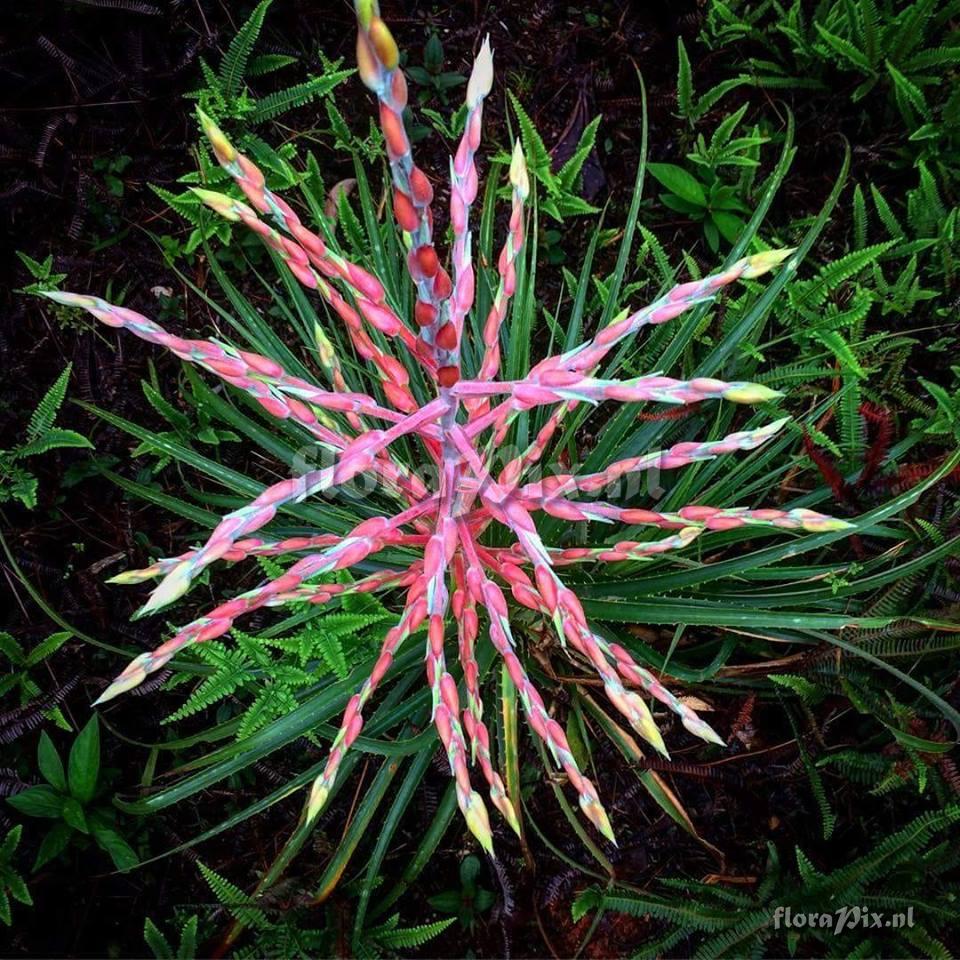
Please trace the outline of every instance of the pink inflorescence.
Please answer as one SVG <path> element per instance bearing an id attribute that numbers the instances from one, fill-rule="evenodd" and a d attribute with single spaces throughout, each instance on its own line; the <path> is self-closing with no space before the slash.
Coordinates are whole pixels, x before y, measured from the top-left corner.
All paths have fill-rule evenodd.
<path id="1" fill-rule="evenodd" d="M 458 804 L 472 832 L 488 851 L 492 844 L 486 804 L 470 782 L 470 759 L 477 761 L 493 805 L 519 831 L 516 809 L 491 759 L 475 654 L 482 610 L 489 638 L 517 689 L 530 726 L 565 772 L 589 821 L 612 841 L 612 829 L 594 786 L 579 768 L 565 736 L 517 657 L 507 597 L 552 621 L 561 642 L 588 661 L 602 681 L 607 698 L 646 742 L 667 753 L 643 693 L 663 704 L 697 737 L 720 744 L 720 736 L 622 648 L 593 630 L 576 595 L 556 572 L 565 564 L 632 560 L 682 548 L 706 531 L 755 525 L 818 531 L 842 529 L 848 524 L 808 510 L 689 507 L 668 513 L 575 499 L 580 492 L 597 492 L 626 474 L 655 468 L 665 470 L 757 447 L 775 435 L 784 421 L 705 442 L 688 442 L 612 464 L 600 473 L 522 484 L 525 471 L 541 458 L 567 412 L 583 402 L 648 400 L 682 405 L 715 399 L 755 405 L 778 395 L 762 385 L 702 378 L 680 381 L 657 375 L 621 381 L 596 378 L 598 367 L 614 346 L 646 326 L 666 322 L 737 280 L 761 276 L 787 258 L 791 250 L 767 251 L 742 259 L 717 275 L 679 285 L 648 306 L 615 321 L 580 346 L 540 361 L 523 380 L 499 381 L 501 331 L 516 283 L 515 262 L 524 242 L 524 208 L 530 186 L 519 142 L 510 163 L 511 217 L 498 265 L 499 282 L 483 327 L 482 359 L 474 379 L 461 379 L 460 346 L 475 294 L 469 213 L 477 194 L 476 154 L 480 144 L 483 104 L 494 80 L 490 44 L 483 43 L 467 87 L 465 131 L 450 166 L 450 218 L 454 236 L 448 273 L 433 243 L 432 185 L 415 163 L 401 117 L 408 98 L 396 44 L 371 0 L 358 0 L 358 56 L 360 78 L 376 94 L 393 182 L 393 212 L 403 235 L 416 296 L 410 319 L 389 302 L 381 283 L 362 267 L 346 260 L 267 187 L 262 172 L 201 112 L 200 122 L 218 160 L 244 193 L 247 203 L 203 189 L 196 192 L 214 211 L 255 231 L 306 288 L 317 292 L 343 321 L 353 347 L 377 372 L 386 402 L 347 389 L 336 354 L 326 337 L 320 339 L 320 360 L 333 390 L 291 376 L 269 358 L 222 343 L 177 338 L 143 315 L 92 296 L 51 292 L 49 298 L 86 309 L 101 321 L 166 348 L 253 396 L 271 416 L 296 421 L 336 457 L 331 465 L 275 484 L 221 520 L 202 547 L 113 578 L 126 583 L 162 577 L 141 613 L 157 611 L 184 594 L 202 571 L 216 561 L 305 553 L 279 577 L 223 603 L 183 628 L 159 648 L 136 657 L 98 699 L 102 703 L 136 686 L 188 645 L 222 636 L 242 617 L 259 608 L 291 602 L 322 604 L 351 592 L 405 589 L 405 604 L 369 676 L 349 702 L 325 768 L 310 790 L 305 817 L 314 819 L 329 796 L 343 758 L 362 730 L 364 707 L 390 669 L 399 648 L 415 630 L 426 628 L 426 670 L 433 701 L 432 717 L 455 779 Z M 285 506 L 342 484 L 362 472 L 373 472 L 404 507 L 394 515 L 368 518 L 345 536 L 323 534 L 272 541 L 253 536 Z M 569 520 L 656 526 L 670 532 L 664 539 L 560 550 L 543 544 L 532 515 L 538 512 Z M 558 405 L 530 446 L 493 477 L 491 453 L 520 413 L 538 405 Z M 422 557 L 405 569 L 384 569 L 345 584 L 310 583 L 318 575 L 351 568 L 389 546 L 421 549 Z M 431 490 L 390 451 L 395 440 L 415 436 L 438 468 L 437 490 Z M 434 400 L 419 406 L 392 342 L 437 386 Z M 446 662 L 447 621 L 453 611 L 466 707 Z M 516 539 L 510 548 L 490 548 L 480 541 L 489 524 L 503 524 Z M 363 418 L 384 424 L 370 429 Z"/>

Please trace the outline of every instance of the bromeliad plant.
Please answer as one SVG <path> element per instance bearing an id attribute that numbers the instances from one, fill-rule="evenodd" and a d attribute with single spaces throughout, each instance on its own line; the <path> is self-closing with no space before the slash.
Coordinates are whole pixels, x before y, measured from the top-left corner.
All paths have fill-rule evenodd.
<path id="1" fill-rule="evenodd" d="M 679 285 L 643 309 L 615 317 L 592 338 L 540 361 L 522 379 L 501 378 L 500 340 L 517 283 L 517 261 L 523 246 L 529 182 L 519 143 L 509 164 L 512 199 L 508 233 L 498 262 L 499 282 L 482 330 L 482 347 L 472 375 L 464 375 L 461 353 L 476 292 L 470 214 L 478 189 L 477 163 L 484 100 L 493 85 L 490 43 L 484 42 L 467 85 L 465 130 L 450 166 L 451 272 L 443 266 L 434 241 L 433 186 L 413 159 L 402 117 L 408 94 L 396 44 L 372 0 L 357 2 L 359 74 L 376 95 L 392 178 L 393 213 L 400 230 L 416 298 L 410 310 L 365 268 L 345 258 L 266 185 L 263 174 L 204 113 L 199 119 L 216 156 L 248 201 L 198 188 L 197 195 L 217 213 L 256 232 L 302 286 L 317 293 L 342 320 L 356 353 L 377 371 L 384 400 L 347 388 L 342 359 L 321 331 L 319 358 L 332 390 L 289 373 L 275 359 L 228 344 L 176 337 L 142 314 L 92 296 L 48 291 L 56 302 L 83 307 L 108 326 L 121 328 L 209 371 L 250 396 L 270 415 L 299 424 L 336 457 L 331 465 L 271 485 L 248 504 L 224 516 L 202 547 L 114 578 L 127 584 L 163 576 L 141 613 L 154 613 L 181 597 L 213 562 L 306 554 L 278 576 L 222 604 L 176 632 L 165 644 L 133 660 L 99 698 L 99 704 L 135 687 L 190 645 L 216 640 L 252 611 L 289 604 L 324 604 L 349 594 L 405 589 L 405 605 L 370 674 L 350 700 L 325 767 L 312 785 L 304 817 L 309 824 L 326 805 L 346 754 L 364 727 L 364 711 L 411 634 L 426 627 L 426 667 L 434 723 L 456 783 L 456 799 L 470 829 L 488 852 L 493 841 L 485 802 L 470 781 L 470 759 L 476 758 L 495 808 L 519 832 L 516 806 L 494 766 L 482 703 L 477 645 L 481 611 L 492 643 L 521 699 L 529 725 L 565 772 L 585 815 L 602 834 L 613 841 L 612 828 L 593 783 L 585 776 L 517 654 L 504 584 L 518 604 L 551 621 L 561 644 L 585 658 L 601 678 L 608 700 L 646 741 L 666 755 L 664 741 L 640 690 L 675 712 L 688 732 L 713 743 L 724 743 L 708 724 L 619 645 L 595 630 L 559 571 L 570 565 L 635 560 L 681 549 L 707 532 L 750 526 L 824 532 L 849 526 L 809 509 L 759 510 L 692 505 L 664 513 L 575 499 L 642 470 L 672 470 L 758 447 L 778 434 L 786 420 L 730 433 L 717 441 L 681 442 L 648 454 L 617 460 L 601 470 L 524 484 L 526 472 L 541 461 L 568 414 L 582 404 L 652 402 L 683 405 L 715 400 L 758 405 L 779 395 L 763 385 L 698 377 L 684 382 L 655 374 L 611 380 L 613 349 L 642 329 L 665 323 L 734 283 L 763 275 L 792 256 L 790 250 L 770 250 L 740 259 L 722 272 Z M 270 539 L 256 535 L 285 507 L 345 485 L 363 472 L 376 476 L 399 505 L 396 513 L 366 519 L 347 532 Z M 662 539 L 560 549 L 544 542 L 533 517 L 537 512 L 568 521 L 619 522 L 671 531 Z M 525 450 L 495 471 L 494 456 L 518 417 L 544 404 L 557 407 Z M 362 565 L 379 552 L 397 548 L 421 552 L 407 567 L 384 566 L 349 582 L 315 578 Z M 415 438 L 439 478 L 431 490 L 396 451 Z M 457 633 L 465 704 L 446 660 L 445 641 L 451 620 Z M 516 540 L 511 546 L 493 546 L 485 533 L 498 525 Z M 426 379 L 436 394 L 421 404 L 415 388 Z"/>

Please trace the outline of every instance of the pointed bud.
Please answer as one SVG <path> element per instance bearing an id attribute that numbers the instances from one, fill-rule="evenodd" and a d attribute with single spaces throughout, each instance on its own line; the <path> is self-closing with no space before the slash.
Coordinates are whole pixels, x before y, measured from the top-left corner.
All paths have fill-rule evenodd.
<path id="1" fill-rule="evenodd" d="M 106 689 L 94 702 L 93 706 L 101 705 L 138 686 L 145 678 L 147 674 L 146 667 L 151 655 L 148 653 L 142 654 L 130 663 L 125 669 Z"/>
<path id="2" fill-rule="evenodd" d="M 579 803 L 582 811 L 602 835 L 612 843 L 617 844 L 612 828 L 605 810 L 599 802 L 582 793 L 579 797 Z"/>
<path id="3" fill-rule="evenodd" d="M 477 839 L 483 848 L 489 855 L 493 856 L 493 846 L 492 835 L 487 810 L 480 795 L 475 791 L 471 791 L 465 812 L 465 819 L 469 829 Z"/>
<path id="4" fill-rule="evenodd" d="M 235 222 L 240 220 L 240 215 L 238 211 L 239 203 L 232 198 L 224 194 L 200 188 L 192 187 L 190 191 L 205 204 L 226 220 Z"/>
<path id="5" fill-rule="evenodd" d="M 759 384 L 745 382 L 733 384 L 722 395 L 724 399 L 730 402 L 753 405 L 769 401 L 784 396 L 781 392 Z"/>
<path id="6" fill-rule="evenodd" d="M 314 323 L 314 335 L 317 346 L 319 361 L 324 368 L 330 368 L 335 358 L 335 352 L 332 343 L 318 323 Z"/>
<path id="7" fill-rule="evenodd" d="M 692 734 L 703 740 L 722 746 L 726 745 L 725 741 L 703 720 L 694 714 L 693 716 L 682 716 L 682 725 Z"/>
<path id="8" fill-rule="evenodd" d="M 475 60 L 467 88 L 465 100 L 467 107 L 472 109 L 490 92 L 493 82 L 493 55 L 487 35 Z"/>
<path id="9" fill-rule="evenodd" d="M 830 532 L 854 529 L 856 525 L 841 519 L 818 514 L 815 516 L 801 516 L 800 522 L 803 529 L 809 532 Z"/>
<path id="10" fill-rule="evenodd" d="M 41 295 L 55 302 L 65 305 L 90 310 L 97 308 L 98 302 L 98 298 L 89 295 L 85 295 L 63 291 L 50 290 L 48 291 L 41 291 Z"/>
<path id="11" fill-rule="evenodd" d="M 329 796 L 329 789 L 325 783 L 322 774 L 313 783 L 308 801 L 306 813 L 306 819 L 307 823 L 312 822 L 324 807 Z"/>
<path id="12" fill-rule="evenodd" d="M 522 837 L 522 833 L 520 823 L 515 809 L 511 801 L 505 796 L 498 797 L 497 805 L 499 810 L 518 837 Z"/>
<path id="13" fill-rule="evenodd" d="M 212 119 L 199 108 L 197 114 L 203 131 L 221 164 L 229 164 L 234 162 L 238 155 L 235 149 L 222 131 Z"/>
<path id="14" fill-rule="evenodd" d="M 510 166 L 510 182 L 521 199 L 526 199 L 529 194 L 529 181 L 523 149 L 519 138 L 515 143 Z"/>
<path id="15" fill-rule="evenodd" d="M 669 760 L 669 755 L 661 734 L 648 708 L 641 698 L 634 696 L 634 705 L 640 704 L 642 708 L 637 711 L 638 715 L 632 719 L 632 724 L 637 733 L 652 746 L 659 753 Z"/>
<path id="16" fill-rule="evenodd" d="M 157 587 L 143 606 L 137 613 L 137 617 L 146 616 L 170 604 L 188 591 L 192 580 L 189 563 L 181 563 L 170 571 Z"/>
<path id="17" fill-rule="evenodd" d="M 376 0 L 356 0 L 355 5 L 355 9 L 358 20 L 363 30 L 369 29 L 373 17 L 379 15 L 379 7 Z"/>
<path id="18" fill-rule="evenodd" d="M 106 579 L 104 582 L 112 584 L 123 585 L 135 584 L 140 583 L 157 575 L 161 572 L 157 564 L 146 568 L 124 571 L 112 577 Z"/>
<path id="19" fill-rule="evenodd" d="M 745 258 L 746 264 L 740 276 L 745 279 L 751 279 L 761 276 L 774 268 L 787 259 L 795 252 L 796 248 L 783 249 L 766 251 Z"/>

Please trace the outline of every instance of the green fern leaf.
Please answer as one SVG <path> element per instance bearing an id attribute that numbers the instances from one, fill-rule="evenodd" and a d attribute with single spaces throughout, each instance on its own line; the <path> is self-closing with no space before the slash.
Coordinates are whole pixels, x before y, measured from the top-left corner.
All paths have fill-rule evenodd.
<path id="1" fill-rule="evenodd" d="M 220 89 L 227 100 L 234 98 L 240 93 L 244 82 L 248 60 L 261 31 L 266 13 L 273 0 L 261 0 L 250 16 L 239 29 L 230 44 L 221 64 L 219 72 Z"/>
<path id="2" fill-rule="evenodd" d="M 520 127 L 522 143 L 529 168 L 548 189 L 555 190 L 554 179 L 551 170 L 551 159 L 542 139 L 532 121 L 512 91 L 508 91 L 509 98 Z"/>
<path id="3" fill-rule="evenodd" d="M 30 418 L 26 435 L 28 442 L 38 439 L 52 427 L 57 414 L 65 399 L 68 382 L 73 365 L 69 362 L 57 379 L 47 391 Z"/>
<path id="4" fill-rule="evenodd" d="M 77 449 L 93 449 L 92 443 L 76 431 L 58 428 L 50 428 L 39 437 L 16 449 L 13 453 L 14 459 L 42 454 L 54 449 L 72 448 Z"/>
<path id="5" fill-rule="evenodd" d="M 174 960 L 174 954 L 173 949 L 162 933 L 148 916 L 145 922 L 143 935 L 145 941 L 153 953 L 156 960 Z"/>
<path id="6" fill-rule="evenodd" d="M 249 123 L 258 124 L 273 119 L 291 110 L 304 105 L 331 92 L 335 87 L 353 74 L 354 70 L 343 70 L 335 73 L 313 78 L 280 91 L 271 94 L 259 100 L 249 118 Z"/>
<path id="7" fill-rule="evenodd" d="M 805 703 L 812 704 L 822 699 L 825 693 L 821 687 L 803 677 L 796 675 L 785 675 L 769 674 L 768 679 L 780 686 L 788 688 L 800 697 Z"/>
<path id="8" fill-rule="evenodd" d="M 862 51 L 849 41 L 831 32 L 819 23 L 815 23 L 815 27 L 828 48 L 838 55 L 841 61 L 846 61 L 862 72 L 868 74 L 872 71 L 870 65 Z"/>
<path id="9" fill-rule="evenodd" d="M 176 711 L 164 719 L 163 723 L 171 723 L 193 715 L 234 693 L 240 686 L 252 680 L 254 676 L 251 662 L 242 649 L 231 649 L 216 641 L 210 641 L 195 647 L 196 654 L 206 663 L 216 669 L 212 676 L 207 677 Z"/>
<path id="10" fill-rule="evenodd" d="M 189 418 L 172 406 L 152 384 L 145 380 L 141 382 L 141 387 L 145 397 L 150 404 L 175 430 L 186 431 L 190 430 L 191 426 Z"/>
<path id="11" fill-rule="evenodd" d="M 564 190 L 572 191 L 581 172 L 583 165 L 594 148 L 599 124 L 602 116 L 597 115 L 584 129 L 580 137 L 575 151 L 558 172 L 556 176 Z"/>
<path id="12" fill-rule="evenodd" d="M 439 935 L 448 928 L 456 921 L 456 916 L 409 928 L 402 928 L 386 929 L 382 926 L 369 932 L 370 938 L 380 945 L 389 949 L 414 949 L 422 946 Z"/>
<path id="13" fill-rule="evenodd" d="M 198 868 L 219 903 L 224 906 L 233 917 L 246 925 L 258 930 L 267 930 L 272 926 L 262 909 L 258 908 L 241 889 L 205 865 L 202 861 L 198 861 Z"/>

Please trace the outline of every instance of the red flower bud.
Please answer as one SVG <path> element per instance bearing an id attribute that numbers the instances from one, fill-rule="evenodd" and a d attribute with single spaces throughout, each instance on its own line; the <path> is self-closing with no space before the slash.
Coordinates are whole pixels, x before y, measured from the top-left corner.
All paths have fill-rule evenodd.
<path id="1" fill-rule="evenodd" d="M 454 386 L 460 380 L 460 373 L 458 367 L 450 365 L 439 368 L 437 372 L 437 378 L 441 387 L 449 388 Z"/>
<path id="2" fill-rule="evenodd" d="M 458 341 L 456 329 L 452 323 L 445 323 L 436 334 L 436 344 L 445 350 L 450 351 L 455 349 Z"/>

